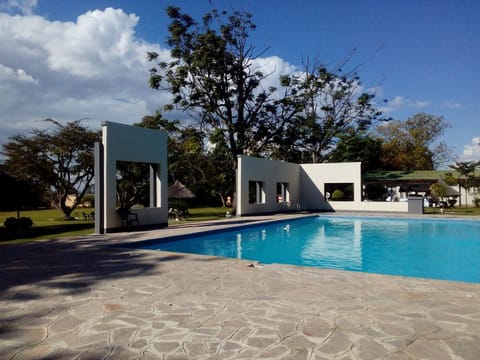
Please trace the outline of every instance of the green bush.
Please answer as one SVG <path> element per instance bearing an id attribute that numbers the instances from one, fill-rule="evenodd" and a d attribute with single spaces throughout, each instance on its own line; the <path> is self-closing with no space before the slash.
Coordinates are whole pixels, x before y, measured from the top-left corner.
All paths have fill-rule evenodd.
<path id="1" fill-rule="evenodd" d="M 344 192 L 338 189 L 334 190 L 331 196 L 331 200 L 340 200 L 344 198 Z"/>
<path id="2" fill-rule="evenodd" d="M 17 218 L 13 217 L 10 217 L 5 220 L 4 225 L 5 229 L 10 232 L 16 231 L 17 227 Z"/>
<path id="3" fill-rule="evenodd" d="M 27 230 L 32 227 L 33 223 L 33 221 L 28 217 L 21 217 L 18 222 L 18 223 L 20 230 Z"/>
<path id="4" fill-rule="evenodd" d="M 18 219 L 14 217 L 10 217 L 5 220 L 4 225 L 4 226 L 8 232 L 13 232 L 17 230 L 22 230 L 22 231 L 30 229 L 33 224 L 33 221 L 28 217 L 22 217 Z"/>

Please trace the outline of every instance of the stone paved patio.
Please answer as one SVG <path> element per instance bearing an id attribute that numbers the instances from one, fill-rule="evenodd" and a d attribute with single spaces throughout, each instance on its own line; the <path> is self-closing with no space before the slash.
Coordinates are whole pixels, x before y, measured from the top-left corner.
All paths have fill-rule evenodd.
<path id="1" fill-rule="evenodd" d="M 112 247 L 106 245 L 183 232 L 194 232 L 226 225 L 211 223 L 147 233 L 117 234 L 4 246 L 0 246 L 0 359 L 331 359 L 480 359 L 480 284 L 437 281 L 279 265 L 250 266 L 250 261 Z"/>

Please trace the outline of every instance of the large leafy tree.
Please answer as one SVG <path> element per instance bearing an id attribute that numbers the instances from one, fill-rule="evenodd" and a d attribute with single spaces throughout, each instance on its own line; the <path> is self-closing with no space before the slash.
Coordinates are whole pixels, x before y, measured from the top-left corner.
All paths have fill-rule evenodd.
<path id="1" fill-rule="evenodd" d="M 266 78 L 274 75 L 262 73 L 255 65 L 256 51 L 248 42 L 249 35 L 255 28 L 251 14 L 238 11 L 220 13 L 215 10 L 207 14 L 198 22 L 175 7 L 169 7 L 166 12 L 171 19 L 168 42 L 173 60 L 167 63 L 159 61 L 158 53 L 149 53 L 148 58 L 156 65 L 150 69 L 150 87 L 166 90 L 172 93 L 172 102 L 167 108 L 174 108 L 195 114 L 203 127 L 209 134 L 215 133 L 215 139 L 220 140 L 220 134 L 235 167 L 237 154 L 265 156 L 293 161 L 309 160 L 315 162 L 323 162 L 340 135 L 349 130 L 365 130 L 380 114 L 373 105 L 373 95 L 359 92 L 361 88 L 358 75 L 354 72 L 344 74 L 339 67 L 332 72 L 318 62 L 305 66 L 304 71 L 280 77 L 276 88 L 264 86 Z"/>
<path id="2" fill-rule="evenodd" d="M 226 197 L 233 194 L 234 174 L 231 170 L 234 165 L 230 156 L 222 132 L 213 132 L 208 139 L 206 133 L 190 125 L 182 126 L 178 121 L 170 121 L 163 118 L 160 112 L 152 116 L 144 116 L 141 122 L 134 125 L 156 129 L 161 129 L 168 132 L 168 152 L 169 182 L 173 183 L 176 179 L 183 183 L 196 194 L 198 199 L 206 203 L 216 197 L 224 204 Z"/>
<path id="3" fill-rule="evenodd" d="M 377 127 L 378 136 L 383 142 L 383 154 L 382 159 L 384 170 L 432 170 L 445 163 L 450 160 L 451 152 L 445 142 L 439 140 L 446 129 L 450 127 L 443 117 L 423 113 L 419 113 L 410 118 L 405 121 L 392 121 L 383 124 Z"/>
<path id="4" fill-rule="evenodd" d="M 149 206 L 149 193 L 150 187 L 148 175 L 149 173 L 149 165 L 150 164 L 120 161 L 117 164 L 117 205 L 122 209 L 130 209 L 133 205 Z"/>
<path id="5" fill-rule="evenodd" d="M 200 23 L 176 7 L 168 7 L 167 13 L 171 20 L 168 42 L 173 60 L 168 63 L 158 62 L 158 53 L 148 53 L 149 60 L 156 64 L 150 71 L 150 86 L 155 89 L 162 89 L 171 92 L 173 100 L 168 108 L 176 108 L 193 114 L 200 122 L 201 128 L 211 133 L 215 132 L 215 138 L 219 140 L 221 134 L 223 144 L 228 147 L 228 155 L 236 167 L 236 156 L 244 153 L 260 155 L 285 128 L 286 123 L 302 110 L 301 99 L 297 96 L 294 88 L 285 85 L 281 93 L 275 88 L 262 89 L 261 83 L 269 74 L 265 75 L 254 66 L 255 50 L 248 42 L 249 33 L 255 29 L 250 14 L 237 11 L 230 13 L 213 11 L 205 15 Z"/>
<path id="6" fill-rule="evenodd" d="M 238 155 L 245 154 L 298 162 L 303 161 L 320 162 L 328 159 L 328 154 L 344 132 L 365 131 L 381 114 L 375 108 L 372 94 L 362 93 L 359 78 L 355 72 L 345 73 L 339 68 L 331 72 L 324 66 L 316 63 L 296 73 L 272 79 L 274 72 L 265 74 L 259 69 L 256 57 L 260 55 L 248 41 L 251 33 L 255 28 L 251 14 L 239 11 L 226 12 L 210 11 L 199 22 L 176 7 L 167 7 L 167 13 L 170 18 L 168 44 L 171 49 L 172 61 L 162 62 L 156 52 L 148 52 L 148 59 L 152 62 L 149 83 L 153 89 L 166 91 L 171 94 L 171 103 L 166 106 L 165 110 L 176 110 L 191 117 L 187 122 L 191 125 L 188 134 L 181 130 L 180 138 L 187 135 L 181 142 L 174 141 L 175 154 L 186 150 L 190 155 L 169 157 L 171 173 L 177 176 L 189 165 L 196 174 L 192 179 L 200 184 L 203 176 L 207 187 L 224 201 L 225 197 L 233 194 Z M 192 149 L 203 152 L 206 158 L 193 156 Z M 267 82 L 279 84 L 275 86 L 267 86 Z"/>
<path id="7" fill-rule="evenodd" d="M 345 162 L 358 161 L 362 162 L 362 170 L 367 171 L 379 170 L 382 169 L 382 164 L 381 160 L 382 152 L 382 141 L 364 132 L 348 131 L 338 136 L 339 139 L 335 148 L 329 155 L 328 160 L 332 162 Z"/>
<path id="8" fill-rule="evenodd" d="M 329 159 L 330 153 L 335 147 L 339 140 L 346 135 L 358 132 L 363 133 L 373 124 L 380 120 L 385 120 L 380 111 L 376 109 L 374 102 L 375 95 L 371 93 L 361 92 L 361 84 L 359 75 L 354 71 L 344 73 L 340 66 L 330 72 L 322 63 L 315 61 L 312 66 L 306 63 L 304 72 L 282 77 L 282 83 L 296 89 L 296 95 L 302 98 L 303 111 L 288 122 L 286 131 L 277 138 L 277 143 L 291 153 L 302 156 L 295 161 L 322 162 Z M 347 59 L 343 65 L 347 65 Z"/>
<path id="9" fill-rule="evenodd" d="M 31 182 L 27 182 L 10 175 L 3 164 L 0 164 L 0 210 L 7 211 L 16 210 L 18 219 L 20 210 L 24 209 L 35 208 L 46 205 L 44 201 L 45 194 L 45 189 L 37 184 Z"/>
<path id="10" fill-rule="evenodd" d="M 94 177 L 94 157 L 93 153 L 94 143 L 100 140 L 100 132 L 90 130 L 82 125 L 80 120 L 69 122 L 62 124 L 52 119 L 46 119 L 51 126 L 48 130 L 33 130 L 28 136 L 20 134 L 10 138 L 8 143 L 4 144 L 2 154 L 6 157 L 5 167 L 10 175 L 29 183 L 35 183 L 45 189 L 52 190 L 54 203 L 63 211 L 64 215 L 68 218 L 81 201 L 88 189 Z M 75 199 L 71 205 L 67 206 L 67 199 L 69 195 L 75 195 Z"/>
<path id="11" fill-rule="evenodd" d="M 164 130 L 168 132 L 168 162 L 169 182 L 174 183 L 176 179 L 190 186 L 200 181 L 206 181 L 209 176 L 205 173 L 206 161 L 205 149 L 206 145 L 205 134 L 192 125 L 182 127 L 178 121 L 170 121 L 163 118 L 159 111 L 154 116 L 144 116 L 140 123 L 134 125 L 153 129 Z"/>
<path id="12" fill-rule="evenodd" d="M 229 151 L 224 138 L 221 134 L 221 132 L 215 133 L 215 132 L 210 135 L 210 142 L 216 145 L 207 152 L 207 157 L 209 180 L 207 186 L 209 187 L 211 195 L 218 196 L 224 207 L 226 204 L 227 196 L 233 196 L 235 191 L 235 173 L 227 170 L 234 167 L 233 160 L 227 155 Z"/>

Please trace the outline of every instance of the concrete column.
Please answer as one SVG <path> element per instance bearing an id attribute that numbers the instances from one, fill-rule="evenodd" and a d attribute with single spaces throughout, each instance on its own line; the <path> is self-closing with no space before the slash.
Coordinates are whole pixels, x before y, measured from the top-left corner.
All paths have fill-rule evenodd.
<path id="1" fill-rule="evenodd" d="M 94 157 L 95 165 L 94 169 L 95 181 L 95 233 L 98 234 L 105 234 L 104 194 L 104 153 L 103 144 L 96 142 L 94 149 Z"/>

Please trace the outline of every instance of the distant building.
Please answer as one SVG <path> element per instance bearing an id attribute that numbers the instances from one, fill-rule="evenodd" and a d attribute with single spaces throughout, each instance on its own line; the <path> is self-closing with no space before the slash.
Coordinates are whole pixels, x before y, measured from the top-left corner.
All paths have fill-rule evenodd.
<path id="1" fill-rule="evenodd" d="M 380 183 L 386 186 L 391 197 L 391 201 L 401 201 L 409 195 L 423 195 L 427 194 L 431 185 L 440 180 L 445 180 L 450 175 L 455 179 L 458 184 L 449 186 L 453 191 L 448 191 L 448 197 L 457 197 L 458 201 L 456 205 L 463 205 L 467 204 L 470 206 L 474 205 L 474 199 L 480 197 L 480 185 L 478 179 L 476 183 L 471 181 L 467 182 L 456 171 L 450 170 L 413 170 L 411 171 L 375 171 L 364 174 L 363 179 L 364 186 L 368 184 L 376 183 Z M 480 178 L 480 170 L 475 173 L 477 179 Z"/>

